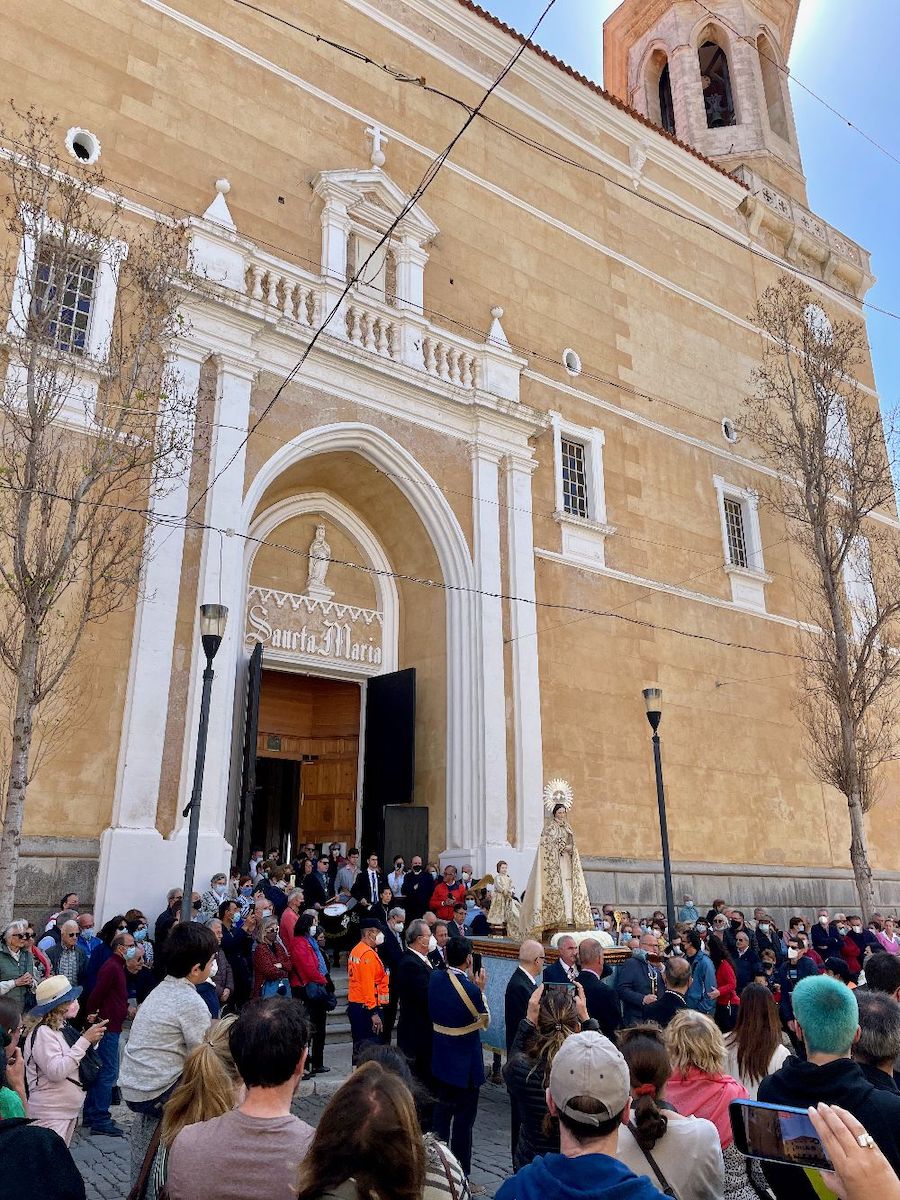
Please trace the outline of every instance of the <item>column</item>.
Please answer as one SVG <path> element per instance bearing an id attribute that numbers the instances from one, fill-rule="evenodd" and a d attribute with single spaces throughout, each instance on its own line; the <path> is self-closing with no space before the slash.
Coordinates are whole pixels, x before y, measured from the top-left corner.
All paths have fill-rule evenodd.
<path id="1" fill-rule="evenodd" d="M 181 812 L 190 798 L 196 750 L 204 660 L 199 636 L 199 604 L 223 602 L 229 609 L 225 636 L 214 661 L 215 678 L 212 690 L 201 810 L 196 879 L 205 887 L 208 875 L 221 867 L 220 859 L 227 858 L 224 835 L 230 777 L 237 672 L 242 662 L 244 623 L 244 539 L 226 531 L 241 532 L 246 450 L 244 442 L 248 426 L 252 386 L 258 372 L 253 355 L 219 354 L 214 436 L 210 453 L 209 480 L 214 481 L 206 498 L 205 522 L 210 528 L 205 531 L 201 555 L 194 636 L 191 644 L 192 660 L 187 711 L 188 724 L 179 801 L 180 836 L 186 832 Z"/>
<path id="2" fill-rule="evenodd" d="M 166 870 L 167 856 L 165 844 L 155 825 L 169 698 L 169 692 L 181 578 L 185 530 L 183 523 L 158 524 L 151 516 L 147 529 L 140 589 L 136 608 L 111 825 L 102 836 L 95 909 L 100 920 L 130 904 L 149 905 L 158 904 L 159 882 L 157 872 Z M 188 411 L 195 413 L 201 366 L 208 352 L 197 346 L 178 341 L 167 364 L 168 385 L 193 401 Z M 187 512 L 190 455 L 181 478 L 150 496 L 150 512 L 182 520 Z M 193 415 L 185 417 L 184 439 L 189 445 L 193 436 Z"/>
<path id="3" fill-rule="evenodd" d="M 536 847 L 542 824 L 543 768 L 537 633 L 531 477 L 536 465 L 533 460 L 508 456 L 507 463 L 509 590 L 510 596 L 510 623 L 512 687 L 514 719 L 515 792 L 516 798 L 516 839 L 519 850 Z"/>
<path id="4" fill-rule="evenodd" d="M 185 533 L 184 524 L 156 523 L 151 516 L 145 548 L 145 558 L 135 620 L 128 685 L 113 812 L 113 826 L 154 828 L 165 732 Z M 168 365 L 170 383 L 186 397 L 197 397 L 201 366 L 207 352 L 198 347 L 180 346 Z M 150 498 L 150 512 L 183 521 L 188 507 L 189 462 L 180 478 Z M 192 417 L 184 439 L 191 440 L 193 424 Z"/>
<path id="5" fill-rule="evenodd" d="M 474 557 L 477 594 L 476 600 L 478 639 L 477 679 L 478 715 L 483 744 L 482 769 L 476 806 L 471 812 L 467 843 L 473 850 L 507 844 L 507 766 L 501 559 L 499 505 L 499 473 L 500 453 L 488 447 L 477 445 L 472 448 L 473 484 Z"/>

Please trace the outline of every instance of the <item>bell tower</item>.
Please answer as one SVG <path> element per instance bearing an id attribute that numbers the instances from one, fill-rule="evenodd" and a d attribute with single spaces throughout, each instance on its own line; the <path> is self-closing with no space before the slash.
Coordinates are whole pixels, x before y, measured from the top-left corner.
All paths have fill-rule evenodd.
<path id="1" fill-rule="evenodd" d="M 654 122 L 731 172 L 743 165 L 785 193 L 806 204 L 806 190 L 786 71 L 800 0 L 653 0 L 624 0 L 604 24 L 604 87 Z"/>

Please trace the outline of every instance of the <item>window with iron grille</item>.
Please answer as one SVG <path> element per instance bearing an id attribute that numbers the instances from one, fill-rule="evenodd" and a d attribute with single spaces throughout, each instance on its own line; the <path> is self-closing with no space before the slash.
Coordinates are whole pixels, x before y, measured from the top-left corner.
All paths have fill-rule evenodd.
<path id="1" fill-rule="evenodd" d="M 564 437 L 561 440 L 561 464 L 564 510 L 567 514 L 585 518 L 589 517 L 588 491 L 584 445 Z"/>
<path id="2" fill-rule="evenodd" d="M 49 240 L 40 243 L 35 273 L 34 308 L 43 334 L 57 349 L 82 355 L 86 351 L 91 312 L 94 301 L 98 265 L 96 259 L 73 252 L 64 253 L 59 245 Z"/>
<path id="3" fill-rule="evenodd" d="M 731 565 L 745 568 L 749 565 L 745 533 L 743 505 L 739 500 L 726 496 L 723 501 L 727 538 L 728 559 Z"/>

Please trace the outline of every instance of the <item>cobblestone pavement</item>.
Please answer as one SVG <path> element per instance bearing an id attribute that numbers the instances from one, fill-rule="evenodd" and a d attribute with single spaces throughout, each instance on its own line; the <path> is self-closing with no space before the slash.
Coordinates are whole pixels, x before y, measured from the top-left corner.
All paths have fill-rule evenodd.
<path id="1" fill-rule="evenodd" d="M 491 1197 L 511 1171 L 509 1151 L 509 1101 L 504 1087 L 488 1083 L 481 1090 L 478 1117 L 475 1125 L 472 1182 L 485 1187 L 487 1196 Z M 87 1200 L 125 1200 L 130 1189 L 129 1174 L 129 1144 L 127 1139 L 92 1136 L 79 1127 L 72 1144 L 72 1154 L 86 1182 Z M 303 1084 L 300 1099 L 295 1103 L 294 1112 L 314 1126 L 340 1080 L 322 1077 L 319 1094 L 308 1094 L 311 1085 Z M 131 1113 L 123 1106 L 113 1110 L 113 1118 L 126 1130 L 130 1127 Z"/>

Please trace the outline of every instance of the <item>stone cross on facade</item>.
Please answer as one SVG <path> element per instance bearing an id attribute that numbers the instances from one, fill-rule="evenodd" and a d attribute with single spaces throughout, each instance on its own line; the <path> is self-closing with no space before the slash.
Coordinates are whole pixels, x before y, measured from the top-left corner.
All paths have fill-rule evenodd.
<path id="1" fill-rule="evenodd" d="M 384 136 L 380 126 L 376 124 L 370 127 L 367 127 L 365 131 L 367 138 L 371 143 L 371 153 L 370 160 L 373 166 L 379 168 L 383 167 L 386 160 L 383 148 L 389 144 L 389 139 Z"/>

